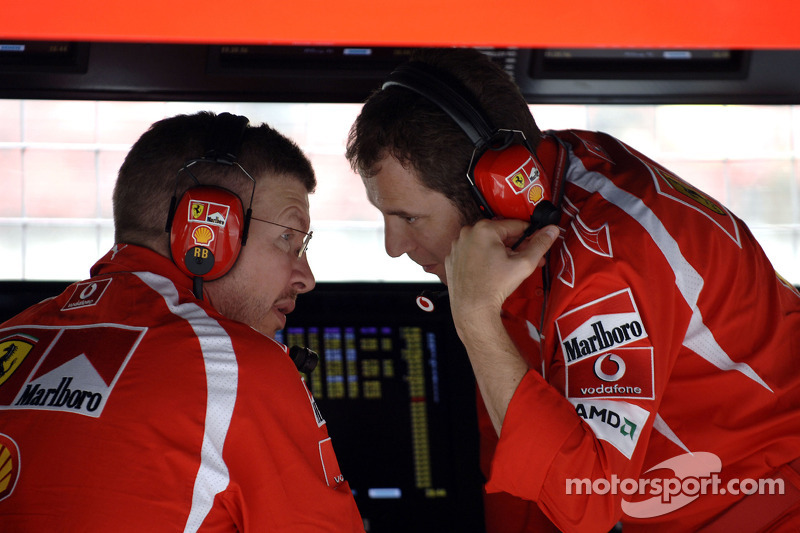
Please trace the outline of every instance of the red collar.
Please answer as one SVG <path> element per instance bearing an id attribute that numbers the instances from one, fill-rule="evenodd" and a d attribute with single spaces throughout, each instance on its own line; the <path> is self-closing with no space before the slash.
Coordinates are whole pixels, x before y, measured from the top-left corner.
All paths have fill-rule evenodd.
<path id="1" fill-rule="evenodd" d="M 192 291 L 192 280 L 181 272 L 170 259 L 150 249 L 140 246 L 130 244 L 118 243 L 93 265 L 90 271 L 92 276 L 122 272 L 139 272 L 144 271 L 153 273 L 167 278 L 180 287 Z"/>

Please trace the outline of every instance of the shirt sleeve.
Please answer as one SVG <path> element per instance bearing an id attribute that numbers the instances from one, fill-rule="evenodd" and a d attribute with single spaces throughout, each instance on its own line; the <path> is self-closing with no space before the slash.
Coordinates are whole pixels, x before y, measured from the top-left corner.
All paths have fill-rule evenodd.
<path id="1" fill-rule="evenodd" d="M 339 467 L 334 445 L 328 434 L 326 422 L 311 393 L 286 353 L 279 348 L 242 354 L 238 403 L 226 444 L 226 462 L 230 471 L 231 482 L 223 497 L 225 511 L 233 515 L 240 529 L 246 531 L 325 532 L 364 532 L 364 527 L 348 483 Z"/>

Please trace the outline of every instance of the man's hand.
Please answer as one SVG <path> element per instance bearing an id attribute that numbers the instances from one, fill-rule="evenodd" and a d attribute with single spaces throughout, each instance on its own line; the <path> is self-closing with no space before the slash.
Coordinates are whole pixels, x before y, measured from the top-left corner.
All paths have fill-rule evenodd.
<path id="1" fill-rule="evenodd" d="M 545 254 L 559 234 L 557 226 L 549 226 L 535 233 L 515 250 L 510 248 L 528 226 L 528 222 L 517 220 L 481 220 L 473 226 L 465 226 L 461 231 L 459 238 L 454 241 L 445 263 L 450 298 L 455 320 L 475 318 L 479 316 L 499 315 L 503 303 L 509 295 L 543 263 Z"/>
<path id="2" fill-rule="evenodd" d="M 503 302 L 543 261 L 544 256 L 559 234 L 557 226 L 549 226 L 535 233 L 515 250 L 510 248 L 528 226 L 527 222 L 515 220 L 490 221 L 485 219 L 470 227 L 462 228 L 459 238 L 453 243 L 450 255 L 445 260 L 451 309 L 458 334 L 465 346 L 482 396 L 495 429 L 499 436 L 508 406 L 518 385 L 528 370 L 527 363 L 519 353 L 503 325 L 501 315 Z"/>

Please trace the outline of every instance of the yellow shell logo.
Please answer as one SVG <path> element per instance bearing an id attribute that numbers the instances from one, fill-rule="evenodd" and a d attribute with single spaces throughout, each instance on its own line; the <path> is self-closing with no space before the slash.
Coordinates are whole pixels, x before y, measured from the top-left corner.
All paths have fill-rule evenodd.
<path id="1" fill-rule="evenodd" d="M 3 500 L 11 494 L 15 488 L 19 473 L 19 451 L 15 442 L 8 436 L 4 434 L 0 434 L 0 500 Z"/>
<path id="2" fill-rule="evenodd" d="M 528 194 L 529 200 L 534 204 L 536 204 L 543 199 L 543 189 L 541 185 L 536 184 L 531 187 Z"/>
<path id="3" fill-rule="evenodd" d="M 197 227 L 192 234 L 195 244 L 207 246 L 214 238 L 214 232 L 207 226 L 203 225 Z"/>

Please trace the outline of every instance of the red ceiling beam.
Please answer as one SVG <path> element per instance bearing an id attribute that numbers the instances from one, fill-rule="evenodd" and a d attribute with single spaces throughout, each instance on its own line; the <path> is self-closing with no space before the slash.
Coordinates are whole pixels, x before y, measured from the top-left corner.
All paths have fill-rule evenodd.
<path id="1" fill-rule="evenodd" d="M 433 45 L 552 47 L 722 48 L 800 48 L 800 3 L 796 0 L 498 0 L 406 0 L 395 2 L 378 0 L 137 0 L 129 2 L 102 0 L 10 0 L 3 6 L 0 17 L 0 39 L 197 43 L 220 44 L 309 44 L 426 46 Z"/>

